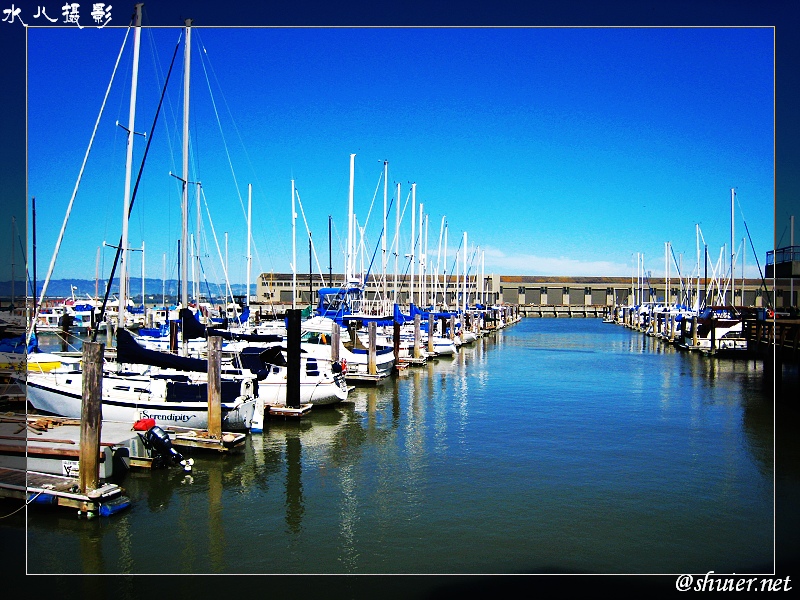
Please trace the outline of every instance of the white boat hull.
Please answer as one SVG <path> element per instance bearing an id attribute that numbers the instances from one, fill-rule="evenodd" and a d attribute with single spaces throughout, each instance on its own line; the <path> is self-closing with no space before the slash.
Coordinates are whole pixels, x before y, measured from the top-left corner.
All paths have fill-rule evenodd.
<path id="1" fill-rule="evenodd" d="M 104 377 L 102 384 L 102 416 L 103 420 L 134 423 L 141 418 L 153 418 L 158 426 L 163 428 L 176 425 L 189 428 L 208 429 L 208 401 L 170 401 L 150 392 L 152 386 L 158 386 L 158 382 L 150 382 L 145 378 L 132 378 Z M 70 372 L 28 373 L 26 384 L 28 400 L 35 409 L 52 414 L 77 419 L 81 418 L 82 400 L 82 372 Z M 255 407 L 254 397 L 241 396 L 234 402 L 222 402 L 222 429 L 233 431 L 242 431 L 250 428 Z"/>

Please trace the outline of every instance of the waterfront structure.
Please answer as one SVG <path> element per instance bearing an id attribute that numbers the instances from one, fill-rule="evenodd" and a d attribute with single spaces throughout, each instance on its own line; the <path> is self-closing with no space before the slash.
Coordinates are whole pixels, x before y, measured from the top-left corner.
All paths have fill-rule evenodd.
<path id="1" fill-rule="evenodd" d="M 519 304 L 523 313 L 535 316 L 554 316 L 562 312 L 572 313 L 573 309 L 589 307 L 595 309 L 590 316 L 602 316 L 602 308 L 646 302 L 665 302 L 665 283 L 668 283 L 668 303 L 692 305 L 700 292 L 701 297 L 709 291 L 713 283 L 710 278 L 693 279 L 692 287 L 682 286 L 679 279 L 651 278 L 643 283 L 626 277 L 548 276 L 492 275 L 483 277 L 483 285 L 477 276 L 469 277 L 466 286 L 469 304 Z M 254 313 L 268 314 L 270 306 L 279 307 L 292 302 L 294 289 L 298 304 L 316 304 L 318 289 L 331 286 L 331 282 L 343 281 L 343 274 L 334 274 L 323 281 L 319 274 L 298 274 L 294 288 L 290 273 L 263 273 L 257 279 L 255 296 L 252 300 Z M 771 291 L 771 282 L 758 279 L 737 280 L 732 299 L 730 290 L 723 290 L 720 298 L 713 298 L 713 304 L 731 304 L 758 307 L 772 306 L 779 307 L 784 305 L 782 288 L 777 288 L 774 299 L 766 297 Z M 463 282 L 456 286 L 453 280 L 447 283 L 446 290 L 441 276 L 438 281 L 429 276 L 426 280 L 429 291 L 426 297 L 455 308 L 462 293 Z M 410 281 L 398 281 L 398 303 L 407 305 L 410 295 Z M 379 285 L 366 285 L 366 298 L 371 301 L 382 293 Z"/>

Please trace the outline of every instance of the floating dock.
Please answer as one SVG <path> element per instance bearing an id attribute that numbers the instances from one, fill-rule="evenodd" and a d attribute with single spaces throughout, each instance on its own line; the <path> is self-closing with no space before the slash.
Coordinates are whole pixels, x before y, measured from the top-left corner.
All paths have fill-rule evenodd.
<path id="1" fill-rule="evenodd" d="M 78 514 L 90 517 L 99 515 L 108 516 L 116 513 L 130 506 L 130 501 L 123 493 L 123 489 L 115 484 L 107 483 L 85 494 L 81 493 L 76 478 L 13 468 L 0 467 L 0 497 L 21 499 L 31 504 L 44 504 L 78 509 Z"/>

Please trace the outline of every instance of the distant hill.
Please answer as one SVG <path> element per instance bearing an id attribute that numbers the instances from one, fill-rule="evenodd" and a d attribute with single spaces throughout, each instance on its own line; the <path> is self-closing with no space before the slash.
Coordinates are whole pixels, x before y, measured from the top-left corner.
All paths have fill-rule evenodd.
<path id="1" fill-rule="evenodd" d="M 72 286 L 75 286 L 74 295 L 76 300 L 80 298 L 95 297 L 95 280 L 75 279 L 59 279 L 50 281 L 48 285 L 47 298 L 67 298 L 73 295 Z M 150 278 L 145 278 L 145 291 L 148 301 L 160 301 L 163 294 L 174 297 L 178 295 L 179 280 L 165 280 Z M 209 298 L 225 297 L 225 290 L 223 285 L 213 284 L 201 284 L 201 294 Z M 30 285 L 22 281 L 16 281 L 14 287 L 14 295 L 21 298 L 30 292 Z M 142 278 L 130 278 L 130 295 L 134 297 L 141 296 Z M 11 297 L 12 290 L 11 281 L 1 281 L 0 286 L 0 297 L 7 299 Z M 245 295 L 246 284 L 232 284 L 231 288 L 234 295 Z M 119 279 L 112 280 L 111 295 L 119 295 Z M 100 281 L 97 287 L 97 292 L 100 297 L 104 296 L 106 281 Z M 37 286 L 37 297 L 41 292 L 44 281 L 38 281 Z M 255 294 L 256 285 L 251 283 L 251 294 Z"/>

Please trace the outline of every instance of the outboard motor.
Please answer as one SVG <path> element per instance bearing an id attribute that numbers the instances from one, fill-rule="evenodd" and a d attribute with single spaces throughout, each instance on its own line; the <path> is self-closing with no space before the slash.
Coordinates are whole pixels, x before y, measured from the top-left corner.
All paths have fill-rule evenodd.
<path id="1" fill-rule="evenodd" d="M 144 434 L 138 433 L 146 448 L 150 449 L 152 456 L 152 468 L 160 468 L 167 467 L 174 463 L 181 464 L 186 472 L 190 472 L 194 461 L 190 458 L 186 459 L 173 447 L 168 434 L 161 428 L 155 425 L 153 419 L 142 419 L 133 425 L 135 430 L 145 430 Z"/>

